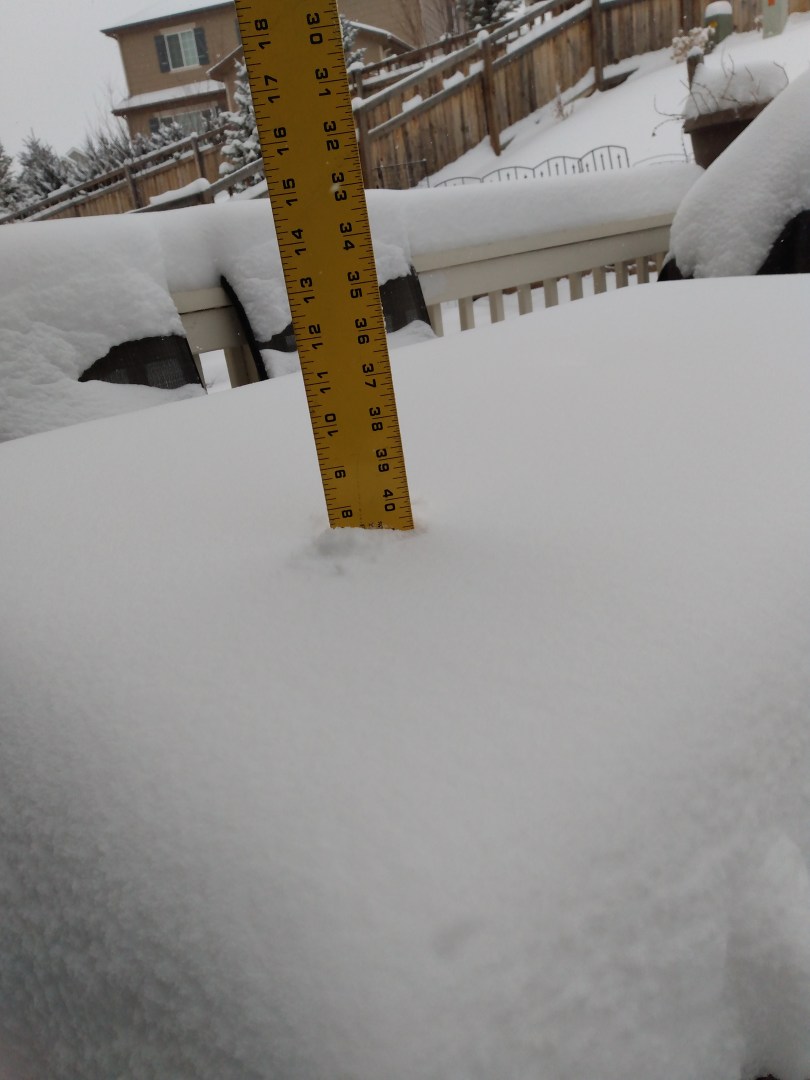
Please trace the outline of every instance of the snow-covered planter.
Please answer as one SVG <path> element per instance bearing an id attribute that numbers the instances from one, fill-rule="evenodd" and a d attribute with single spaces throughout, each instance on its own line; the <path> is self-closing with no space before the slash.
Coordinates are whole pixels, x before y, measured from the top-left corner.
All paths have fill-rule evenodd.
<path id="1" fill-rule="evenodd" d="M 684 132 L 691 137 L 695 162 L 706 169 L 787 85 L 788 79 L 784 69 L 775 63 L 748 65 L 740 69 L 721 63 L 705 63 L 701 53 L 695 52 L 688 57 L 690 88 L 683 110 Z"/>

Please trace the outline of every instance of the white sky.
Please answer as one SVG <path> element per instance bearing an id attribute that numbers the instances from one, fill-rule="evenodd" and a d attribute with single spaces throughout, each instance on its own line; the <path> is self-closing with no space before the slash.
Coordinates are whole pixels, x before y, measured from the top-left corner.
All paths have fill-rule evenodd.
<path id="1" fill-rule="evenodd" d="M 109 110 L 110 97 L 117 100 L 125 95 L 125 82 L 117 44 L 99 32 L 102 27 L 113 25 L 144 7 L 144 0 L 25 0 L 0 0 L 0 24 L 3 30 L 0 51 L 0 139 L 6 151 L 16 155 L 30 130 L 61 154 L 83 141 L 84 135 L 98 125 Z"/>

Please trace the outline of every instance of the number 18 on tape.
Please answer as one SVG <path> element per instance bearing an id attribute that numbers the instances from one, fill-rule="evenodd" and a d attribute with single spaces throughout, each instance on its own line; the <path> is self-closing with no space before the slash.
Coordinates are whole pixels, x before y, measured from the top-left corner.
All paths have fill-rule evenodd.
<path id="1" fill-rule="evenodd" d="M 336 0 L 235 0 L 266 175 L 330 524 L 371 528 L 411 529 L 413 525 L 395 398 L 344 57 Z"/>

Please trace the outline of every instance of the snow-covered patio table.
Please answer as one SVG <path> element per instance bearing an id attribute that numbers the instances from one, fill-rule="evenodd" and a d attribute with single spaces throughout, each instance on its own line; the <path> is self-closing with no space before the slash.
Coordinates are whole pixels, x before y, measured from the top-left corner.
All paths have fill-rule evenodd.
<path id="1" fill-rule="evenodd" d="M 803 277 L 682 282 L 631 289 L 394 353 L 398 400 L 418 529 L 412 534 L 329 532 L 299 376 L 0 444 L 0 1076 L 23 1080 L 474 1080 L 733 1080 L 770 1071 L 784 1080 L 810 1076 L 810 329 L 810 287 Z"/>

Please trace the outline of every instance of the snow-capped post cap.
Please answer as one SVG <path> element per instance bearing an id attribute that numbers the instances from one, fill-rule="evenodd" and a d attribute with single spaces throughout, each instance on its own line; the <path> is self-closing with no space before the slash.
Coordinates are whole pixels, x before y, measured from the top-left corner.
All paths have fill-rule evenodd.
<path id="1" fill-rule="evenodd" d="M 482 28 L 477 34 L 475 39 L 476 43 L 482 43 L 488 40 L 490 35 L 486 29 Z"/>

